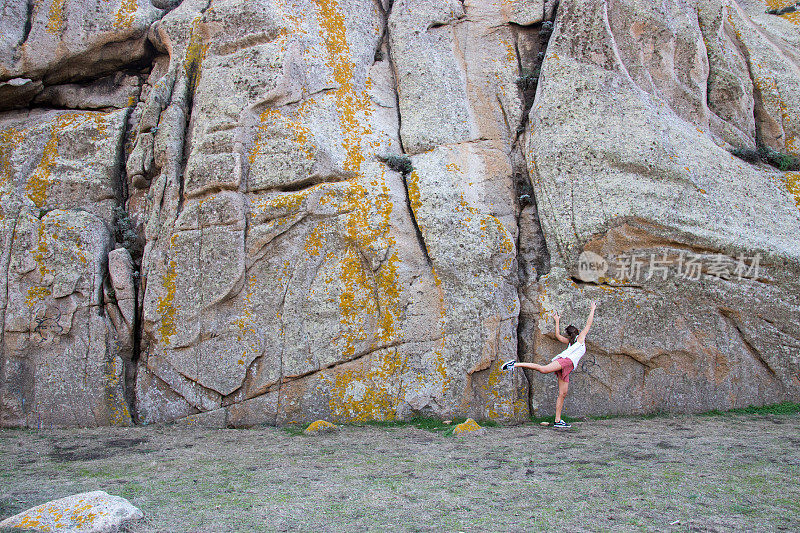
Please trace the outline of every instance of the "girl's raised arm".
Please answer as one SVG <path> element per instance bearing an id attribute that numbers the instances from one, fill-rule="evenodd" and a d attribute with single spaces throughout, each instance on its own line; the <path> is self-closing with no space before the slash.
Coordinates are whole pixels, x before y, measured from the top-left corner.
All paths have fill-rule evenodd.
<path id="1" fill-rule="evenodd" d="M 590 305 L 590 312 L 585 326 L 578 336 L 575 342 L 581 343 L 585 342 L 585 339 L 591 327 L 593 320 L 594 314 L 596 307 L 596 302 L 592 301 Z"/>
<path id="2" fill-rule="evenodd" d="M 569 339 L 560 334 L 560 327 L 559 323 L 560 317 L 558 313 L 556 312 L 554 317 L 555 321 L 555 335 L 558 340 L 564 343 L 569 343 Z"/>

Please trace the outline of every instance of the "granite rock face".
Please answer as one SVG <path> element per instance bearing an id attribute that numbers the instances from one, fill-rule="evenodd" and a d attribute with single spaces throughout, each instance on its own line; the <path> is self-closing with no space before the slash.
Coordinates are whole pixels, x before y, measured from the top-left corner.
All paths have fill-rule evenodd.
<path id="1" fill-rule="evenodd" d="M 2 351 L 0 355 L 0 423 L 10 427 L 180 422 L 204 427 L 406 418 L 421 415 L 518 421 L 553 409 L 555 380 L 499 371 L 507 359 L 546 361 L 560 350 L 548 321 L 555 310 L 580 327 L 590 299 L 601 303 L 566 409 L 572 414 L 702 410 L 800 398 L 800 223 L 798 174 L 735 158 L 729 150 L 762 147 L 799 154 L 800 64 L 796 19 L 765 14 L 763 3 L 710 0 L 658 6 L 636 1 L 561 2 L 414 0 L 257 0 L 111 1 L 96 8 L 68 0 L 9 4 L 0 20 L 0 164 L 2 168 Z M 638 276 L 614 263 L 630 256 L 663 259 L 657 276 Z M 587 253 L 610 263 L 602 275 L 585 276 Z M 683 276 L 690 254 L 700 276 Z"/>

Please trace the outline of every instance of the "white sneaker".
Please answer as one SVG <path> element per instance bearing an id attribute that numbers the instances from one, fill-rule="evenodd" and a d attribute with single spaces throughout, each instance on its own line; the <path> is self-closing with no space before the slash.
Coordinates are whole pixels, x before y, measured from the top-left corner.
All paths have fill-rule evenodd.
<path id="1" fill-rule="evenodd" d="M 501 366 L 501 370 L 510 370 L 514 368 L 516 361 L 514 360 L 510 360 L 506 362 Z"/>

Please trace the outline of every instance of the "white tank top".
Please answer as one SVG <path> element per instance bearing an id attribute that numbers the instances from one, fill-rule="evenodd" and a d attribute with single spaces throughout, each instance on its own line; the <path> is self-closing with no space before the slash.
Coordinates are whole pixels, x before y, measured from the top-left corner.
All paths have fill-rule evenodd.
<path id="1" fill-rule="evenodd" d="M 584 355 L 586 351 L 585 342 L 577 342 L 567 347 L 564 351 L 563 351 L 551 359 L 552 361 L 560 357 L 568 358 L 572 361 L 574 368 L 578 369 L 577 368 L 580 358 Z"/>

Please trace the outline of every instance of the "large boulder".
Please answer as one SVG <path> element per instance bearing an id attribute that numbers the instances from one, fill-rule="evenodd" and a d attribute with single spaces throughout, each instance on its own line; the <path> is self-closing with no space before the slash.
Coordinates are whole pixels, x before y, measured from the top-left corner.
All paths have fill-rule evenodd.
<path id="1" fill-rule="evenodd" d="M 641 1 L 311 0 L 110 0 L 97 6 L 70 0 L 48 0 L 7 5 L 0 20 L 0 319 L 0 422 L 4 425 L 83 425 L 169 422 L 216 427 L 439 416 L 518 421 L 552 411 L 556 389 L 553 377 L 499 371 L 505 359 L 545 362 L 563 348 L 552 333 L 553 312 L 580 326 L 592 299 L 601 302 L 566 408 L 573 414 L 709 409 L 800 399 L 800 236 L 800 176 L 788 154 L 800 154 L 800 32 L 793 14 L 770 15 L 758 0 L 702 0 L 658 5 Z"/>
<path id="2" fill-rule="evenodd" d="M 792 399 L 800 396 L 800 284 L 800 213 L 786 174 L 769 166 L 751 164 L 731 155 L 731 150 L 763 143 L 796 154 L 800 87 L 796 56 L 789 52 L 793 41 L 771 31 L 777 22 L 761 16 L 750 18 L 736 2 L 714 1 L 657 5 L 634 1 L 570 2 L 561 7 L 545 62 L 527 137 L 528 162 L 553 270 L 527 289 L 531 306 L 528 320 L 538 323 L 526 357 L 542 363 L 563 348 L 552 339 L 552 313 L 563 312 L 562 324 L 583 325 L 589 299 L 600 301 L 586 356 L 574 375 L 570 414 L 681 411 L 720 409 Z M 544 377 L 534 380 L 534 409 L 552 413 L 555 384 Z M 608 263 L 608 271 L 598 279 L 585 279 L 580 272 L 581 255 L 590 252 Z"/>
<path id="3" fill-rule="evenodd" d="M 122 425 L 131 423 L 126 395 L 125 368 L 132 358 L 133 330 L 118 332 L 108 317 L 103 288 L 113 239 L 110 229 L 118 182 L 118 158 L 127 112 L 50 112 L 16 113 L 0 121 L 4 170 L 1 201 L 4 250 L 2 257 L 2 326 L 0 365 L 0 419 L 4 425 L 23 425 L 28 427 Z"/>

